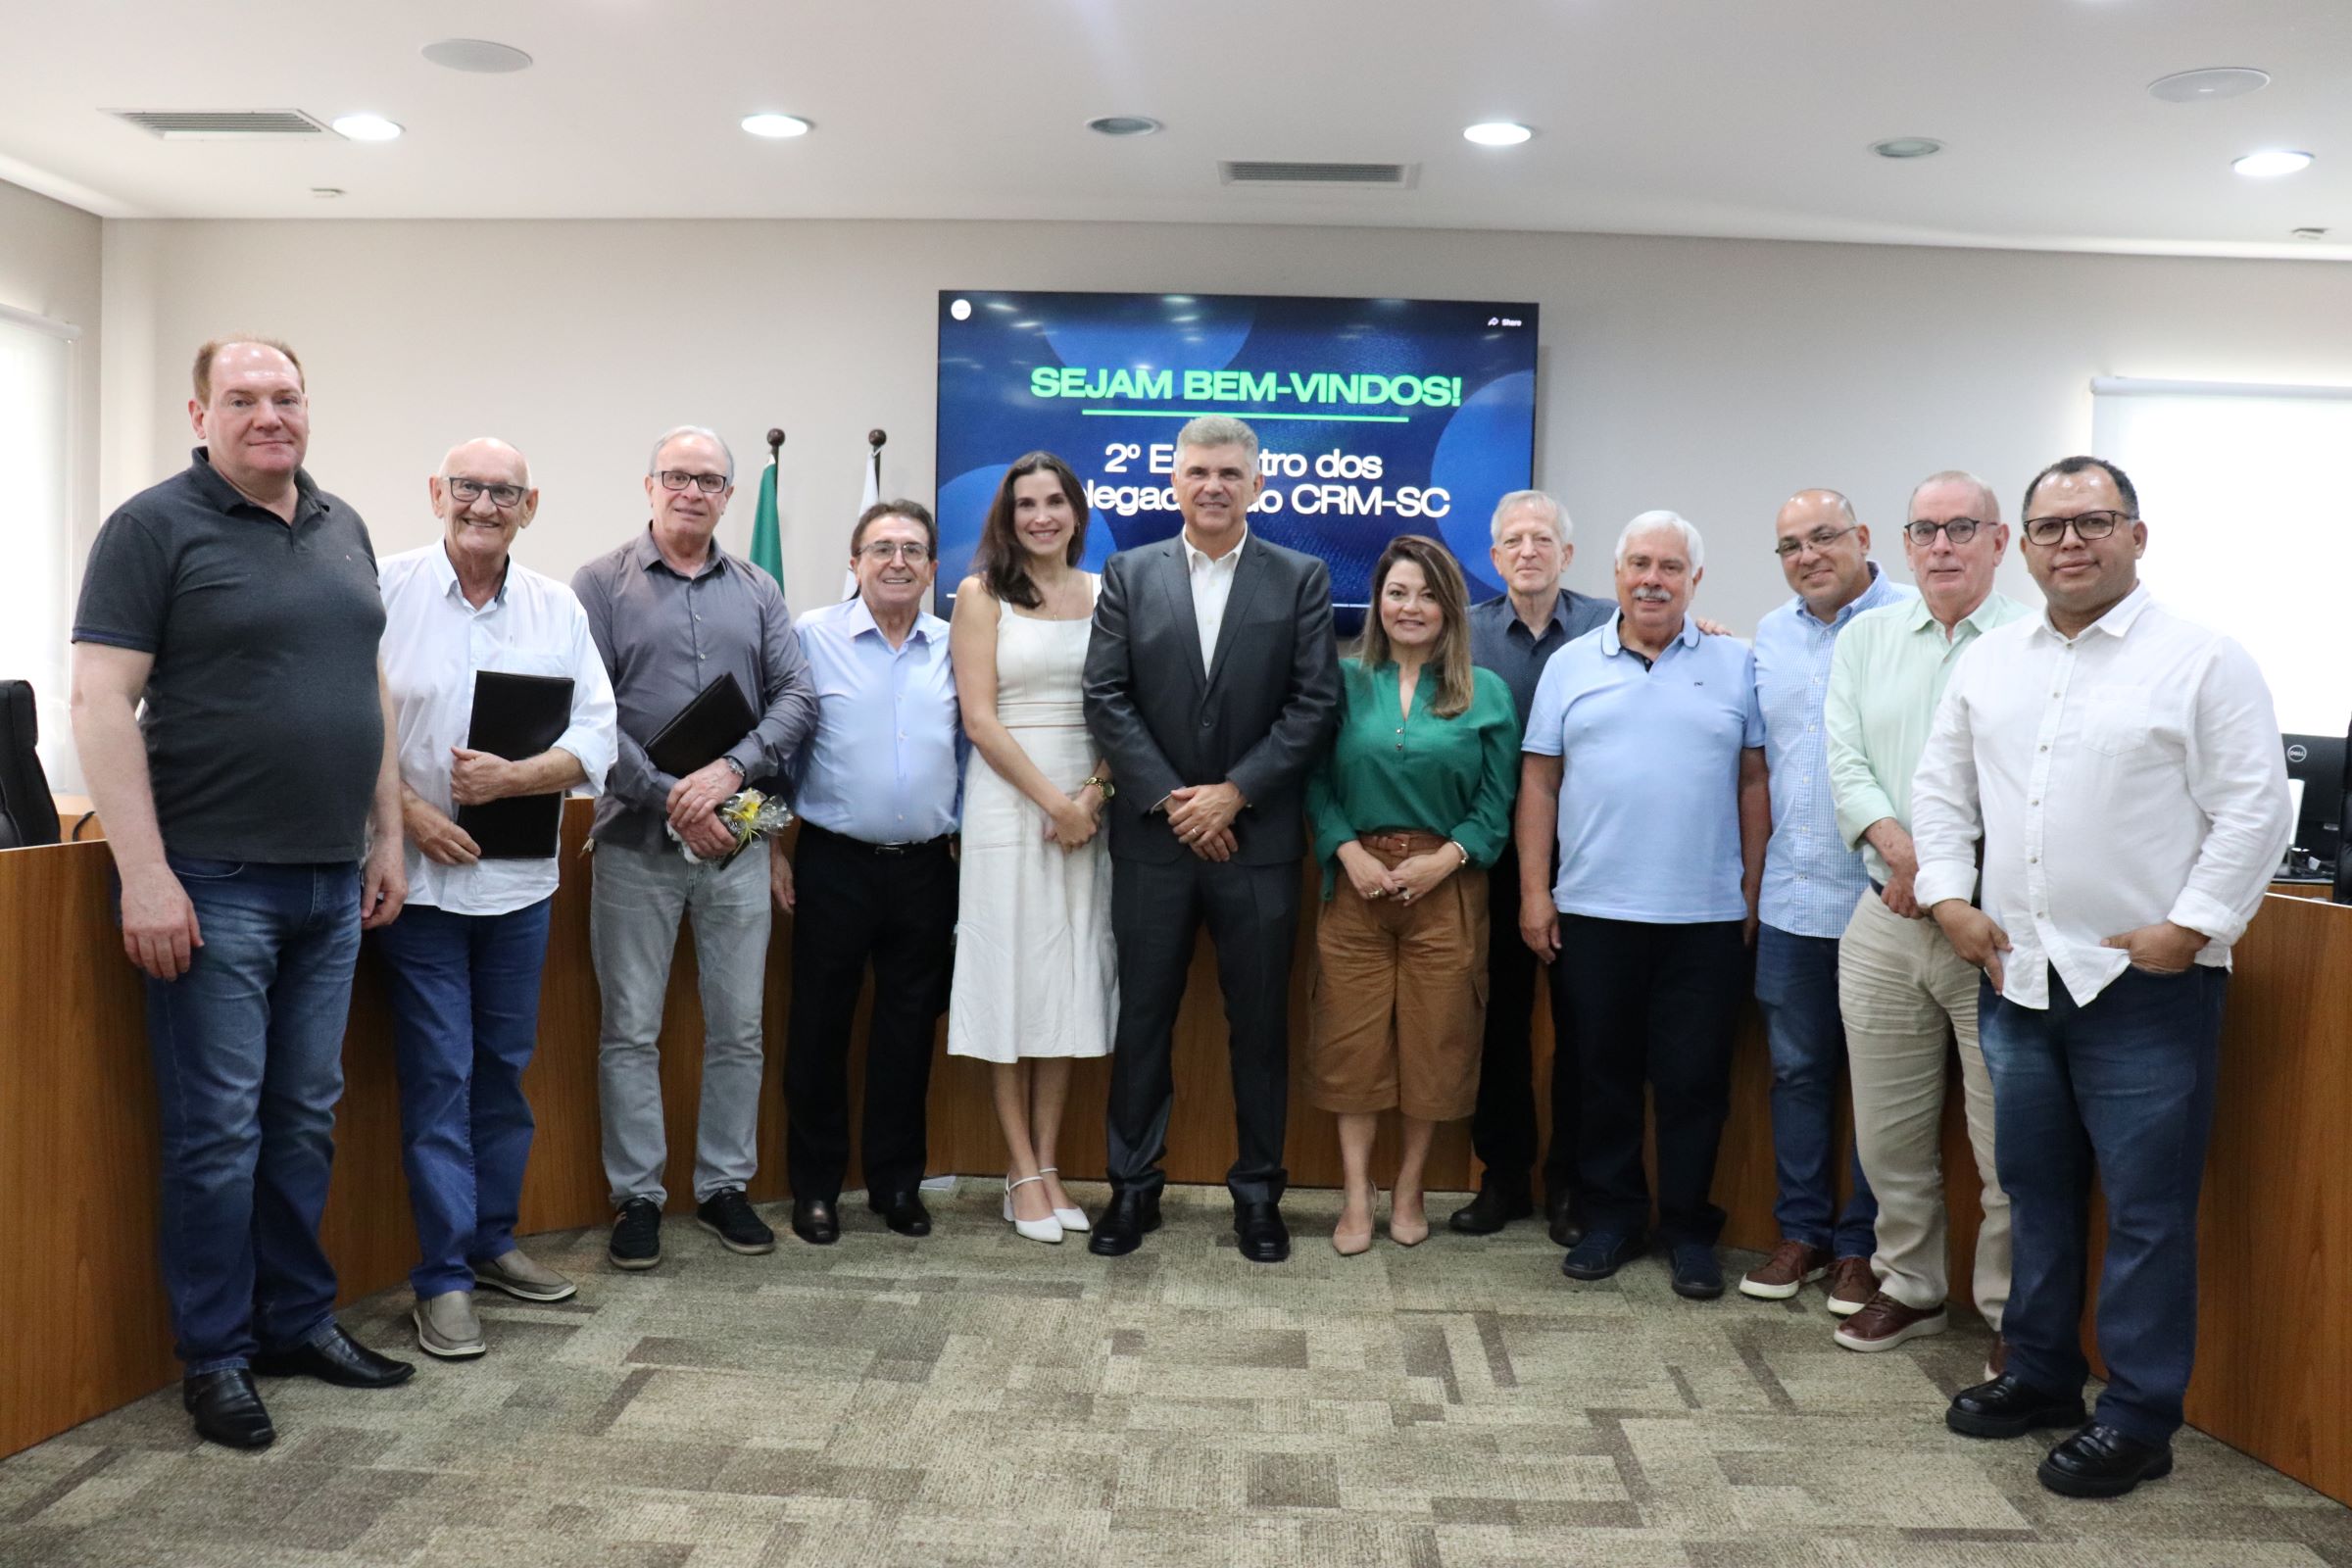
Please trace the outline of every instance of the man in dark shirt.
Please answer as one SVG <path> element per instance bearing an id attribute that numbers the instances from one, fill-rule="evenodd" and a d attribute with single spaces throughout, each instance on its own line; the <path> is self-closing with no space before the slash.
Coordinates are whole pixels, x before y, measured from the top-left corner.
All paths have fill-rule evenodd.
<path id="1" fill-rule="evenodd" d="M 406 897 L 398 778 L 376 651 L 384 622 L 370 540 L 360 516 L 303 470 L 310 413 L 300 365 L 282 344 L 241 339 L 207 343 L 195 359 L 190 419 L 201 442 L 188 468 L 119 507 L 92 545 L 75 620 L 72 716 L 78 753 L 119 871 L 124 950 L 144 972 L 163 1144 L 162 1255 L 186 1405 L 201 1436 L 230 1447 L 263 1447 L 275 1436 L 252 1374 L 301 1374 L 351 1387 L 389 1387 L 414 1370 L 352 1342 L 332 1316 L 337 1281 L 317 1234 L 328 1188 L 349 995 L 361 930 L 390 923 Z"/>
<path id="2" fill-rule="evenodd" d="M 645 482 L 652 522 L 632 539 L 580 568 L 572 583 L 612 680 L 618 708 L 617 758 L 596 808 L 590 943 L 603 1002 L 599 1061 L 604 1161 L 616 1217 L 608 1254 L 616 1267 L 635 1270 L 658 1265 L 667 1150 L 657 1049 L 680 919 L 693 919 L 706 1033 L 694 1184 L 697 1222 L 736 1252 L 767 1253 L 775 1239 L 744 1195 L 757 1166 L 758 1108 L 763 1072 L 762 999 L 770 926 L 769 846 L 760 840 L 729 860 L 733 841 L 714 809 L 747 783 L 772 785 L 814 725 L 818 708 L 807 662 L 776 580 L 717 547 L 714 534 L 733 490 L 733 458 L 715 432 L 679 426 L 656 442 Z M 645 747 L 706 686 L 730 672 L 758 716 L 755 726 L 719 757 L 681 779 L 660 770 Z"/>
<path id="3" fill-rule="evenodd" d="M 1511 690 L 1523 728 L 1543 667 L 1563 645 L 1614 617 L 1616 604 L 1560 587 L 1560 579 L 1573 557 L 1572 526 L 1558 501 L 1542 491 L 1511 492 L 1498 503 L 1493 518 L 1491 560 L 1508 590 L 1469 611 L 1474 663 L 1501 674 Z M 1497 939 L 1490 948 L 1490 985 L 1479 1092 L 1472 1123 L 1473 1148 L 1484 1169 L 1478 1197 L 1450 1216 L 1449 1227 L 1465 1234 L 1490 1234 L 1533 1212 L 1530 1173 L 1538 1151 L 1530 1035 L 1538 963 L 1523 942 Z M 1555 1007 L 1551 1149 L 1544 1169 L 1552 1240 L 1572 1246 L 1576 1230 L 1572 1212 L 1576 1077 L 1561 1017 Z M 1518 931 L 1519 881 L 1515 850 L 1507 847 L 1488 877 L 1491 929 L 1505 934 Z"/>

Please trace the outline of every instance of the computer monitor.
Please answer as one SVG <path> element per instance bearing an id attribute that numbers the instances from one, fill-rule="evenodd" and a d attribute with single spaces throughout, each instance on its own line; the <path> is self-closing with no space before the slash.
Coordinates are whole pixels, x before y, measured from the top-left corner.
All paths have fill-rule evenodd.
<path id="1" fill-rule="evenodd" d="M 2347 737 L 2289 734 L 2282 736 L 2290 788 L 2295 800 L 2296 826 L 2284 866 L 2284 879 L 2333 882 L 2343 839 L 2343 819 L 2347 786 Z"/>

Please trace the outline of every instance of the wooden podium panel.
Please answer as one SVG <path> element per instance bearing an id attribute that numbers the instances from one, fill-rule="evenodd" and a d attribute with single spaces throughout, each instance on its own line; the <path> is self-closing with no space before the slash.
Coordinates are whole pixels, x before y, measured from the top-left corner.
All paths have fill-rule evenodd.
<path id="1" fill-rule="evenodd" d="M 156 1257 L 157 1135 L 139 978 L 124 959 L 110 909 L 110 861 L 102 843 L 0 853 L 0 1180 L 24 1205 L 20 1266 L 0 1273 L 0 1424 L 2 1455 L 164 1386 L 175 1377 Z M 2338 1153 L 2352 1113 L 2352 907 L 2275 897 L 2238 948 L 2203 1217 L 2202 1332 L 2190 1421 L 2334 1497 L 2352 1498 L 2352 1164 Z M 536 1056 L 525 1080 L 539 1126 L 520 1209 L 525 1234 L 607 1222 L 597 1097 L 598 992 L 588 950 L 587 803 L 566 810 L 564 886 L 556 898 Z M 400 1150 L 390 1028 L 373 953 L 367 951 L 355 986 L 333 1186 L 323 1229 L 347 1299 L 398 1284 L 416 1259 Z M 1204 942 L 1178 1023 L 1169 1173 L 1176 1182 L 1220 1184 L 1235 1152 L 1220 996 Z M 1777 1239 L 1766 1057 L 1753 1009 L 1742 1020 L 1715 1190 L 1730 1246 L 1764 1249 Z M 672 1210 L 690 1208 L 702 1021 L 691 936 L 682 932 L 661 1039 Z M 995 1176 L 1004 1167 L 984 1066 L 941 1054 L 930 1088 L 932 1172 Z M 1293 962 L 1294 1078 L 1287 1152 L 1294 1187 L 1337 1186 L 1340 1171 L 1334 1118 L 1308 1107 L 1300 1083 L 1312 964 L 1312 882 Z M 790 922 L 779 918 L 769 952 L 758 1201 L 784 1197 L 780 1081 L 790 981 Z M 1944 1168 L 1952 1214 L 1952 1300 L 1965 1303 L 1980 1205 L 1955 1085 L 1945 1103 Z M 1059 1163 L 1074 1180 L 1101 1176 L 1107 1062 L 1077 1065 Z M 1428 1171 L 1433 1191 L 1474 1185 L 1466 1124 L 1442 1129 Z M 1550 1042 L 1545 1006 L 1536 1007 L 1538 1112 L 1547 1107 Z M 1384 1134 L 1376 1170 L 1394 1165 L 1393 1134 Z M 859 1090 L 861 1047 L 853 1044 L 852 1092 Z"/>

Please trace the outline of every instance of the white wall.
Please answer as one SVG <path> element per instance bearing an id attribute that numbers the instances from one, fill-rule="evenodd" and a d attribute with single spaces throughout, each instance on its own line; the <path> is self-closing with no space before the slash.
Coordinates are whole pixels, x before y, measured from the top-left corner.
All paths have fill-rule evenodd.
<path id="1" fill-rule="evenodd" d="M 100 400 L 102 223 L 94 217 L 8 183 L 0 181 L 0 303 L 81 328 L 80 336 L 68 345 L 69 384 L 67 503 L 75 577 L 100 513 L 98 443 Z M 68 715 L 50 691 L 43 691 L 39 717 L 43 738 L 40 750 L 54 789 L 77 793 L 81 783 L 68 736 Z M 32 670 L 0 669 L 0 677 L 28 678 Z M 7 519 L 10 526 L 26 525 L 20 514 Z"/>
<path id="2" fill-rule="evenodd" d="M 1708 533 L 1710 567 L 1698 607 L 1742 628 L 1788 593 L 1768 547 L 1773 510 L 1794 488 L 1829 484 L 1852 495 L 1899 574 L 1895 525 L 1913 480 L 1944 466 L 1978 469 L 2010 508 L 2035 468 L 2089 442 L 2093 374 L 2341 382 L 2352 378 L 2352 269 L 2339 264 L 2134 258 L 1597 236 L 1311 228 L 923 222 L 109 222 L 108 504 L 185 461 L 185 361 L 197 341 L 229 328 L 284 335 L 304 354 L 315 400 L 313 472 L 361 508 L 387 552 L 431 537 L 423 481 L 448 444 L 474 433 L 502 434 L 531 456 L 545 500 L 522 557 L 561 576 L 641 525 L 644 453 L 654 433 L 681 421 L 715 425 L 735 444 L 744 476 L 724 539 L 745 540 L 766 426 L 788 430 L 783 494 L 787 579 L 797 606 L 837 588 L 867 427 L 887 428 L 886 490 L 928 498 L 932 476 L 936 290 L 996 287 L 1396 295 L 1535 300 L 1544 315 L 1537 477 L 1566 499 L 1584 541 L 1570 583 L 1605 593 L 1607 550 L 1624 519 L 1651 506 L 1681 510 Z M 2163 496 L 2147 495 L 2155 551 L 2164 549 Z"/>

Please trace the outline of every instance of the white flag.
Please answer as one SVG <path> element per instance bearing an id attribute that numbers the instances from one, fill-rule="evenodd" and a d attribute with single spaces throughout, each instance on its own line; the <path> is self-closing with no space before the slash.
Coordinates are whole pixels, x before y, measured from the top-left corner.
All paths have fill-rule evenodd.
<path id="1" fill-rule="evenodd" d="M 865 462 L 861 497 L 858 510 L 859 515 L 881 499 L 879 487 L 879 448 L 869 446 Z M 846 574 L 842 597 L 845 601 L 856 596 L 858 590 L 854 568 Z"/>

